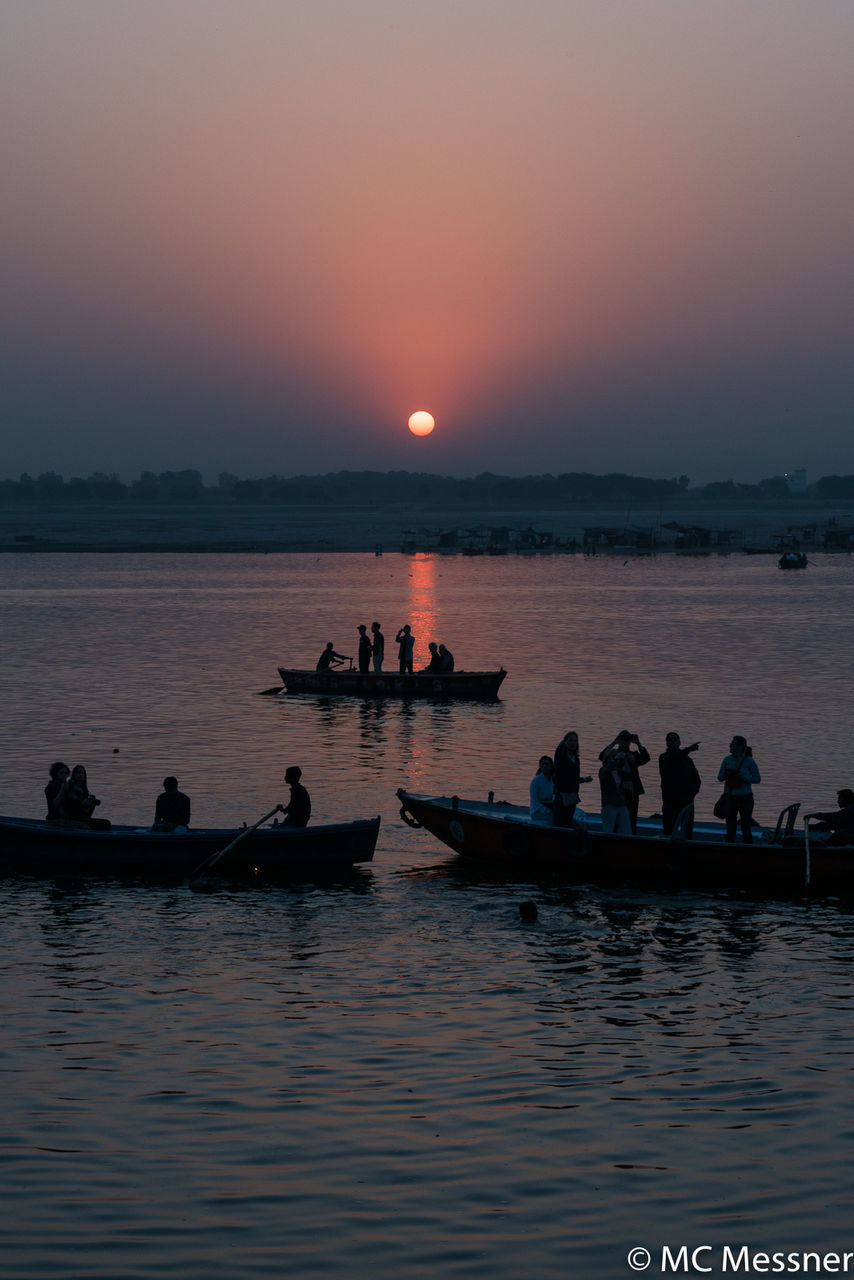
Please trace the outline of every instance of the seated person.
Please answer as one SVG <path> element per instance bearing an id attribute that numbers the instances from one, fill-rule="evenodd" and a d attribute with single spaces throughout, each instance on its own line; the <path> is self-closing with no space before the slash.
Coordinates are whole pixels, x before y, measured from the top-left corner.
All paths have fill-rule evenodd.
<path id="1" fill-rule="evenodd" d="M 454 669 L 454 658 L 452 653 L 448 650 L 444 644 L 439 644 L 438 648 L 438 652 L 440 660 L 440 671 L 445 674 L 453 673 Z"/>
<path id="2" fill-rule="evenodd" d="M 542 756 L 538 763 L 538 770 L 529 786 L 529 813 L 532 821 L 551 825 L 553 821 L 554 790 L 553 783 L 554 765 L 551 756 Z"/>
<path id="3" fill-rule="evenodd" d="M 326 645 L 325 648 L 321 654 L 316 665 L 316 671 L 319 672 L 327 670 L 331 667 L 339 665 L 342 662 L 348 660 L 346 656 L 337 653 L 334 649 L 333 642 L 329 641 Z"/>
<path id="4" fill-rule="evenodd" d="M 163 792 L 157 797 L 155 809 L 153 828 L 159 831 L 178 831 L 185 830 L 189 827 L 191 811 L 191 802 L 189 797 L 178 789 L 178 781 L 173 775 L 163 779 Z"/>
<path id="5" fill-rule="evenodd" d="M 46 820 L 50 822 L 57 822 L 61 820 L 62 815 L 59 803 L 59 795 L 70 774 L 70 768 L 63 761 L 56 761 L 49 768 L 49 781 L 44 790 L 47 807 Z"/>
<path id="6" fill-rule="evenodd" d="M 85 825 L 95 829 L 108 830 L 111 824 L 106 819 L 97 819 L 92 816 L 95 808 L 100 805 L 101 801 L 89 791 L 86 770 L 83 765 L 76 765 L 72 770 L 70 776 L 65 782 L 57 798 L 57 804 L 61 819 L 74 824 Z"/>
<path id="7" fill-rule="evenodd" d="M 290 799 L 288 805 L 283 808 L 284 817 L 281 826 L 307 827 L 311 812 L 311 804 L 309 794 L 300 781 L 301 777 L 301 769 L 297 765 L 286 768 L 284 779 L 290 788 Z"/>
<path id="8" fill-rule="evenodd" d="M 422 670 L 426 673 L 437 673 L 441 671 L 441 657 L 438 650 L 438 646 L 436 642 L 429 642 L 428 647 L 431 656 L 428 665 Z"/>
<path id="9" fill-rule="evenodd" d="M 811 814 L 810 817 L 818 820 L 817 830 L 831 832 L 828 843 L 845 845 L 854 844 L 854 791 L 848 788 L 837 791 L 838 810 Z"/>

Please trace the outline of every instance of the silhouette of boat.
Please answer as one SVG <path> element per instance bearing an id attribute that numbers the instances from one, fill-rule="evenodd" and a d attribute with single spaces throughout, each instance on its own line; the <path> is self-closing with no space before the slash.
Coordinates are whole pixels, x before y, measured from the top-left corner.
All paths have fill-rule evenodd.
<path id="1" fill-rule="evenodd" d="M 494 671 L 456 671 L 447 674 L 420 672 L 402 675 L 396 672 L 360 672 L 354 669 L 317 671 L 278 667 L 286 694 L 307 693 L 329 695 L 367 697 L 489 699 L 497 697 L 499 688 L 508 673 L 504 668 Z"/>
<path id="2" fill-rule="evenodd" d="M 779 558 L 778 562 L 779 568 L 784 570 L 805 569 L 808 563 L 808 559 L 806 553 L 799 553 L 790 551 L 782 554 Z"/>
<path id="3" fill-rule="evenodd" d="M 238 841 L 242 829 L 193 829 L 182 832 L 153 831 L 149 828 L 113 825 L 108 831 L 69 827 L 43 821 L 0 816 L 0 873 L 54 874 L 184 878 L 234 841 L 236 847 L 216 863 L 216 875 L 242 879 L 273 879 L 306 872 L 353 866 L 373 860 L 380 822 L 380 817 L 335 824 L 315 825 L 302 828 L 282 826 L 257 828 Z"/>
<path id="4" fill-rule="evenodd" d="M 696 823 L 691 840 L 683 834 L 690 807 L 681 814 L 673 837 L 664 837 L 659 821 L 639 821 L 637 836 L 602 833 L 596 818 L 587 818 L 585 828 L 559 828 L 530 821 L 527 808 L 494 801 L 479 802 L 452 796 L 429 796 L 400 789 L 401 817 L 410 825 L 423 827 L 461 857 L 496 870 L 509 867 L 518 874 L 558 873 L 562 878 L 579 883 L 630 883 L 641 886 L 731 888 L 799 892 L 808 887 L 821 892 L 854 893 L 854 851 L 793 833 L 799 803 L 784 808 L 774 829 L 757 829 L 754 844 L 726 844 L 724 824 Z"/>

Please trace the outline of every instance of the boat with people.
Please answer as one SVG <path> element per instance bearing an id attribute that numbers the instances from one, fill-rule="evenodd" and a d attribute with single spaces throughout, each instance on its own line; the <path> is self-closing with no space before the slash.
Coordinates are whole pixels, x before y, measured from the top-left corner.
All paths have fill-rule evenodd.
<path id="1" fill-rule="evenodd" d="M 278 671 L 284 687 L 273 691 L 289 694 L 320 694 L 334 696 L 457 699 L 495 699 L 507 673 L 503 667 L 495 671 L 414 672 L 410 673 L 363 671 L 355 669 L 328 669 L 319 671 L 279 666 Z"/>
<path id="2" fill-rule="evenodd" d="M 107 829 L 4 816 L 0 818 L 0 874 L 92 875 L 114 877 L 192 878 L 207 866 L 225 878 L 264 880 L 352 867 L 373 860 L 381 818 L 299 827 L 285 824 L 224 829 L 206 828 L 165 831 L 143 826 L 112 825 Z"/>
<path id="3" fill-rule="evenodd" d="M 583 822 L 566 829 L 532 820 L 526 807 L 495 801 L 491 793 L 486 801 L 422 794 L 399 789 L 400 813 L 407 825 L 424 828 L 459 856 L 491 869 L 510 868 L 527 873 L 555 873 L 576 883 L 631 884 L 645 887 L 744 888 L 764 891 L 854 893 L 854 847 L 828 844 L 825 837 L 794 832 L 800 804 L 791 804 L 781 812 L 774 828 L 756 828 L 754 843 L 726 843 L 724 823 L 694 822 L 691 838 L 685 837 L 693 819 L 693 806 L 688 806 L 679 816 L 672 836 L 663 836 L 660 819 L 639 819 L 636 835 L 602 832 L 597 816 L 585 815 Z"/>

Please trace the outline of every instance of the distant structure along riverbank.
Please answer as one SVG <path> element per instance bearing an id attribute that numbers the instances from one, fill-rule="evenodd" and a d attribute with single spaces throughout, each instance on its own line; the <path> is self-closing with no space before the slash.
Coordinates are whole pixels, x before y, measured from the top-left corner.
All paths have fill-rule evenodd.
<path id="1" fill-rule="evenodd" d="M 55 475 L 0 482 L 0 551 L 316 552 L 331 551 L 484 554 L 577 552 L 632 555 L 669 551 L 699 554 L 795 549 L 854 550 L 854 477 L 826 477 L 802 493 L 790 492 L 783 477 L 751 486 L 729 481 L 692 490 L 686 479 L 656 480 L 620 475 L 600 477 L 577 475 L 512 478 L 484 475 L 467 480 L 409 473 L 337 473 L 328 476 L 244 481 L 221 475 L 216 486 L 205 486 L 199 472 L 146 473 L 131 485 L 103 475 L 67 482 Z"/>

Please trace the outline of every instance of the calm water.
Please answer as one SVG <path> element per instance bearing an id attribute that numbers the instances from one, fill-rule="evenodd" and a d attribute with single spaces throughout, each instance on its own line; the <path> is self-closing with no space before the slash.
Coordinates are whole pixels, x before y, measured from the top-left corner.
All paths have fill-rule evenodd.
<path id="1" fill-rule="evenodd" d="M 521 800 L 538 756 L 571 727 L 579 729 L 587 762 L 625 724 L 656 753 L 670 727 L 701 741 L 702 813 L 711 812 L 718 764 L 733 731 L 748 735 L 763 773 L 756 813 L 766 821 L 791 800 L 829 808 L 839 785 L 854 785 L 847 762 L 854 561 L 821 557 L 803 574 L 781 574 L 770 557 L 688 560 L 413 559 L 386 557 L 1 557 L 4 809 L 38 815 L 49 760 L 84 761 L 106 817 L 147 822 L 163 774 L 177 772 L 199 824 L 253 821 L 281 797 L 284 766 L 301 763 L 318 819 L 383 814 L 376 864 L 339 884 L 201 894 L 141 885 L 0 881 L 3 1117 L 0 1147 L 0 1276 L 236 1278 L 295 1276 L 625 1277 L 630 1248 L 730 1243 L 770 1250 L 851 1249 L 852 915 L 844 905 L 689 895 L 642 895 L 468 876 L 426 836 L 401 824 L 394 793 L 398 785 Z M 327 639 L 353 653 L 357 623 L 380 619 L 388 639 L 408 620 L 420 642 L 446 640 L 462 667 L 506 665 L 510 672 L 499 704 L 413 707 L 254 696 L 276 682 L 277 662 L 311 664 Z M 540 922 L 521 924 L 518 901 L 536 897 Z M 644 812 L 658 806 L 652 765 Z"/>

